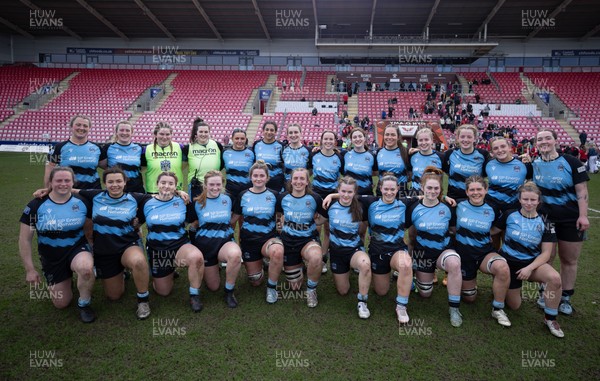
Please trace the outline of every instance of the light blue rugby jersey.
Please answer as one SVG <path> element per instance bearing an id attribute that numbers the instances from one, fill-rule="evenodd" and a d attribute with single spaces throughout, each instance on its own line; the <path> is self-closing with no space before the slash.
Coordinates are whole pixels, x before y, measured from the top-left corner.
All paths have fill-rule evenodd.
<path id="1" fill-rule="evenodd" d="M 513 210 L 507 212 L 499 221 L 497 226 L 505 231 L 504 241 L 500 251 L 501 255 L 524 261 L 531 261 L 541 254 L 541 242 L 556 242 L 557 238 L 552 223 L 549 223 L 546 216 L 539 215 L 533 218 L 524 217 L 518 210 Z"/>
<path id="2" fill-rule="evenodd" d="M 48 196 L 30 201 L 24 210 L 20 222 L 35 228 L 37 233 L 38 249 L 39 255 L 50 262 L 58 262 L 68 255 L 71 249 L 76 246 L 87 244 L 83 229 L 86 218 L 90 215 L 90 204 L 78 195 L 73 195 L 69 200 L 61 204 L 56 203 Z"/>
<path id="3" fill-rule="evenodd" d="M 233 208 L 233 213 L 243 216 L 243 222 L 240 231 L 240 241 L 245 242 L 265 242 L 276 235 L 276 225 L 275 220 L 277 197 L 277 193 L 266 188 L 263 192 L 257 193 L 247 190 L 241 193 L 234 203 Z"/>

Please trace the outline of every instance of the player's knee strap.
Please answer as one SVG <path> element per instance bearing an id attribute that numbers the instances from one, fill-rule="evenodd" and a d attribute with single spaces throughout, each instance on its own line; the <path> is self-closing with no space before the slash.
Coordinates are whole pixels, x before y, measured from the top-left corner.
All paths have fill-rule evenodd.
<path id="1" fill-rule="evenodd" d="M 451 251 L 446 253 L 442 255 L 441 265 L 444 270 L 445 268 L 445 263 L 448 258 L 452 257 L 456 257 L 459 261 L 460 263 L 460 258 L 459 254 L 454 251 Z"/>
<path id="2" fill-rule="evenodd" d="M 415 279 L 415 284 L 420 292 L 427 294 L 432 292 L 433 286 L 433 282 L 424 282 L 420 281 L 417 279 Z"/>
<path id="3" fill-rule="evenodd" d="M 291 283 L 301 282 L 303 277 L 302 269 L 301 267 L 289 270 L 284 270 L 284 272 L 286 276 L 287 281 Z"/>
<path id="4" fill-rule="evenodd" d="M 251 282 L 257 282 L 261 281 L 264 275 L 264 272 L 261 270 L 260 272 L 252 274 L 248 274 L 248 280 Z"/>
<path id="5" fill-rule="evenodd" d="M 306 251 L 307 252 L 314 247 L 316 247 L 320 250 L 322 250 L 322 249 L 319 243 L 313 241 L 313 242 L 308 243 L 305 249 Z"/>
<path id="6" fill-rule="evenodd" d="M 461 290 L 461 293 L 463 297 L 475 297 L 477 294 L 477 288 L 473 288 L 469 289 L 465 289 Z"/>
<path id="7" fill-rule="evenodd" d="M 284 246 L 282 241 L 278 238 L 273 238 L 275 239 L 271 239 L 266 248 L 267 252 L 271 247 L 271 246 L 276 245 L 281 245 L 282 247 Z"/>
<path id="8" fill-rule="evenodd" d="M 486 266 L 487 271 L 491 273 L 491 269 L 493 262 L 498 261 L 502 261 L 507 262 L 505 258 L 499 255 L 492 257 L 488 262 Z"/>

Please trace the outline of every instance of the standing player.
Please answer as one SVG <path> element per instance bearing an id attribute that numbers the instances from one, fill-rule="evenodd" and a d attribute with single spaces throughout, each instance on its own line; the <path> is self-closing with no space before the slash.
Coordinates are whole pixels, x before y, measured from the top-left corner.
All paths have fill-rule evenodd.
<path id="1" fill-rule="evenodd" d="M 474 148 L 478 138 L 478 129 L 474 125 L 464 124 L 457 128 L 456 134 L 459 147 L 446 151 L 444 157 L 442 167 L 444 171 L 449 175 L 447 196 L 453 198 L 458 202 L 467 198 L 465 190 L 465 179 L 472 175 L 482 175 L 484 167 L 489 160 L 489 153 L 482 149 Z"/>
<path id="2" fill-rule="evenodd" d="M 510 268 L 511 279 L 506 302 L 511 309 L 518 309 L 521 304 L 521 291 L 522 281 L 542 282 L 546 284 L 544 309 L 545 315 L 544 323 L 553 335 L 560 338 L 565 336 L 556 320 L 560 300 L 559 296 L 562 290 L 561 277 L 553 267 L 548 264 L 556 238 L 554 227 L 544 218 L 537 211 L 541 198 L 541 193 L 538 187 L 532 182 L 526 182 L 519 190 L 520 210 L 507 211 L 497 225 L 506 232 L 504 243 L 501 249 L 500 253 L 507 261 Z"/>
<path id="3" fill-rule="evenodd" d="M 283 148 L 282 155 L 286 182 L 290 180 L 292 170 L 296 168 L 305 168 L 310 169 L 310 164 L 309 160 L 310 152 L 307 147 L 302 144 L 302 135 L 301 126 L 297 124 L 292 124 L 287 127 L 287 134 L 288 144 Z"/>
<path id="4" fill-rule="evenodd" d="M 307 263 L 307 305 L 311 308 L 317 307 L 318 302 L 316 288 L 320 279 L 322 268 L 322 249 L 319 243 L 319 238 L 316 226 L 315 217 L 321 225 L 327 213 L 322 206 L 322 199 L 311 191 L 308 171 L 303 168 L 297 168 L 292 173 L 287 192 L 279 195 L 277 202 L 276 209 L 281 226 L 281 239 L 285 247 L 284 264 L 284 269 L 288 281 L 293 289 L 300 289 L 302 280 L 302 264 L 303 258 Z"/>
<path id="5" fill-rule="evenodd" d="M 378 150 L 375 156 L 376 162 L 375 166 L 378 170 L 381 178 L 384 173 L 393 174 L 398 180 L 399 192 L 399 196 L 405 196 L 407 192 L 408 176 L 407 164 L 408 160 L 407 149 L 402 145 L 398 126 L 390 124 L 385 127 L 383 134 L 383 140 L 384 146 Z"/>
<path id="6" fill-rule="evenodd" d="M 350 137 L 352 145 L 352 149 L 344 154 L 344 169 L 343 173 L 357 180 L 358 188 L 359 195 L 373 195 L 373 186 L 372 177 L 377 172 L 377 168 L 375 158 L 365 147 L 366 141 L 366 135 L 365 131 L 359 128 L 354 128 L 350 133 Z"/>
<path id="7" fill-rule="evenodd" d="M 176 176 L 178 180 L 176 187 L 177 190 L 182 190 L 183 168 L 183 163 L 186 158 L 181 144 L 172 141 L 172 130 L 171 126 L 164 122 L 158 122 L 153 131 L 154 139 L 153 143 L 146 146 L 142 161 L 142 165 L 147 166 L 146 175 L 146 192 L 155 194 L 159 192 L 158 185 L 158 177 L 164 172 L 173 172 Z"/>
<path id="8" fill-rule="evenodd" d="M 443 154 L 433 150 L 433 132 L 428 127 L 419 129 L 416 133 L 415 138 L 416 138 L 418 151 L 411 155 L 409 161 L 409 169 L 412 173 L 412 189 L 418 193 L 421 189 L 420 184 L 421 177 L 426 167 L 431 166 L 442 170 Z"/>
<path id="9" fill-rule="evenodd" d="M 246 133 L 243 129 L 235 128 L 231 134 L 232 147 L 223 152 L 222 157 L 226 175 L 226 191 L 231 197 L 235 199 L 245 190 L 252 186 L 249 174 L 249 170 L 255 161 L 254 154 L 247 146 L 247 137 Z"/>
<path id="10" fill-rule="evenodd" d="M 241 193 L 234 203 L 233 212 L 233 221 L 243 218 L 240 230 L 240 241 L 244 264 L 250 283 L 254 286 L 260 285 L 264 275 L 262 265 L 263 256 L 269 260 L 266 299 L 268 303 L 272 304 L 278 301 L 277 286 L 279 277 L 283 267 L 283 261 L 284 249 L 283 244 L 277 236 L 275 219 L 276 215 L 275 209 L 278 193 L 266 188 L 268 180 L 268 166 L 260 159 L 250 169 L 250 178 L 253 186 Z"/>
<path id="11" fill-rule="evenodd" d="M 97 170 L 101 161 L 105 159 L 105 155 L 99 145 L 88 141 L 88 138 L 91 127 L 91 121 L 89 117 L 77 115 L 70 119 L 71 135 L 68 141 L 57 144 L 48 155 L 48 161 L 45 168 L 44 185 L 48 188 L 49 175 L 53 168 L 57 166 L 68 167 L 72 168 L 75 175 L 75 180 L 74 187 L 78 189 L 101 189 L 100 180 Z"/>
<path id="12" fill-rule="evenodd" d="M 313 179 L 312 186 L 314 192 L 324 199 L 331 193 L 335 193 L 338 185 L 338 179 L 344 167 L 344 162 L 342 156 L 336 147 L 336 135 L 330 131 L 325 131 L 321 134 L 320 145 L 320 149 L 313 153 L 310 159 L 310 164 L 313 174 Z M 322 273 L 327 272 L 327 254 L 329 250 L 330 235 L 329 222 L 327 221 L 318 228 L 323 231 L 323 239 L 322 244 L 323 254 L 323 266 Z"/>
<path id="13" fill-rule="evenodd" d="M 255 156 L 255 160 L 263 160 L 269 167 L 269 180 L 267 187 L 276 191 L 279 192 L 283 189 L 285 181 L 283 171 L 283 160 L 282 155 L 283 147 L 281 143 L 275 140 L 277 132 L 277 124 L 273 121 L 266 121 L 262 127 L 263 135 L 262 140 L 255 142 L 253 146 L 253 151 Z"/>
<path id="14" fill-rule="evenodd" d="M 33 264 L 32 255 L 32 245 L 34 230 L 37 231 L 38 251 L 42 268 L 54 306 L 61 309 L 67 307 L 73 298 L 72 289 L 72 280 L 73 272 L 77 273 L 77 288 L 79 292 L 78 306 L 80 320 L 86 324 L 95 321 L 95 314 L 90 306 L 92 289 L 95 281 L 93 270 L 93 258 L 83 232 L 83 227 L 90 210 L 89 205 L 79 197 L 71 194 L 75 178 L 73 170 L 67 167 L 54 167 L 48 174 L 49 194 L 41 199 L 34 199 L 27 205 L 20 219 L 19 252 L 26 271 L 26 281 L 32 284 L 39 284 L 41 279 Z"/>
<path id="15" fill-rule="evenodd" d="M 103 150 L 106 157 L 106 161 L 101 162 L 100 165 L 103 169 L 119 166 L 124 172 L 128 180 L 126 185 L 125 192 L 132 192 L 145 193 L 141 170 L 141 159 L 143 152 L 143 147 L 136 143 L 132 143 L 133 127 L 128 121 L 121 121 L 117 123 L 115 130 L 115 141 L 103 147 Z"/>
<path id="16" fill-rule="evenodd" d="M 210 137 L 210 126 L 199 117 L 194 120 L 189 141 L 189 145 L 184 146 L 183 152 L 188 161 L 188 186 L 190 197 L 194 200 L 202 191 L 202 185 L 201 180 L 208 171 L 213 170 L 220 170 L 224 167 L 222 158 L 223 148 L 221 144 Z"/>
<path id="17" fill-rule="evenodd" d="M 483 174 L 488 177 L 489 183 L 489 191 L 486 195 L 486 202 L 499 211 L 503 210 L 516 209 L 519 207 L 518 196 L 518 189 L 524 184 L 526 179 L 531 179 L 533 173 L 531 164 L 525 164 L 513 156 L 512 151 L 512 143 L 506 138 L 502 137 L 492 138 L 490 144 L 493 155 L 493 159 L 485 165 Z"/>
<path id="18" fill-rule="evenodd" d="M 557 134 L 552 130 L 542 130 L 537 133 L 536 140 L 539 156 L 533 161 L 534 179 L 542 194 L 544 205 L 547 209 L 548 217 L 554 225 L 558 242 L 558 253 L 560 260 L 560 273 L 562 281 L 563 293 L 559 310 L 564 315 L 571 315 L 573 311 L 571 304 L 577 273 L 578 259 L 581 253 L 585 232 L 589 227 L 589 221 L 587 216 L 588 204 L 588 194 L 587 183 L 589 179 L 584 165 L 577 159 L 570 155 L 561 155 L 556 150 L 556 144 Z M 553 251 L 550 261 L 554 259 L 556 251 Z M 541 299 L 538 303 L 543 306 Z"/>

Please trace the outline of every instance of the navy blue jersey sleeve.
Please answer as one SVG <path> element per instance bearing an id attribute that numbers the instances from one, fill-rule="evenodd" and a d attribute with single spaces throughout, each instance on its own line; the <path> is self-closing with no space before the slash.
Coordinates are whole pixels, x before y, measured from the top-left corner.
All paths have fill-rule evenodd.
<path id="1" fill-rule="evenodd" d="M 378 197 L 371 195 L 360 195 L 358 196 L 358 200 L 363 206 L 363 208 L 367 208 L 365 210 L 365 214 L 368 209 L 370 205 L 379 200 L 379 197 Z"/>
<path id="2" fill-rule="evenodd" d="M 37 211 L 42 202 L 48 198 L 48 195 L 40 199 L 36 198 L 30 201 L 24 209 L 22 213 L 21 217 L 19 221 L 24 224 L 28 225 L 32 227 L 36 225 Z"/>
<path id="3" fill-rule="evenodd" d="M 238 194 L 238 196 L 233 199 L 232 208 L 232 213 L 238 215 L 242 215 L 242 213 L 241 200 L 243 196 L 249 190 L 244 190 L 244 191 Z"/>
<path id="4" fill-rule="evenodd" d="M 358 204 L 361 206 L 362 206 L 362 211 L 361 218 L 362 216 L 361 220 L 367 222 L 368 220 L 368 214 L 369 206 L 363 203 Z"/>
<path id="5" fill-rule="evenodd" d="M 101 157 L 107 158 L 108 156 L 108 150 L 111 145 L 115 143 L 109 143 L 107 144 L 102 144 L 101 147 Z"/>
<path id="6" fill-rule="evenodd" d="M 327 210 L 324 209 L 322 203 L 323 205 L 323 201 L 322 199 L 318 194 L 312 193 L 311 195 L 315 201 L 317 206 L 316 214 L 317 213 L 321 215 L 325 218 L 328 218 L 328 214 Z"/>
<path id="7" fill-rule="evenodd" d="M 493 224 L 496 227 L 502 230 L 506 230 L 507 217 L 512 213 L 518 211 L 514 210 L 508 210 L 501 213 L 500 213 L 498 217 Z"/>
<path id="8" fill-rule="evenodd" d="M 61 151 L 63 146 L 68 142 L 66 140 L 65 142 L 61 142 L 57 144 L 49 151 L 48 156 L 48 162 L 50 163 L 59 164 L 60 162 Z"/>
<path id="9" fill-rule="evenodd" d="M 138 208 L 141 208 L 143 204 L 153 197 L 152 195 L 143 193 L 131 192 L 130 195 L 135 199 L 138 204 Z"/>
<path id="10" fill-rule="evenodd" d="M 276 202 L 276 207 L 275 209 L 276 213 L 283 213 L 282 202 L 283 197 L 288 193 L 286 192 L 282 192 L 277 195 Z"/>
<path id="11" fill-rule="evenodd" d="M 98 160 L 99 161 L 101 161 L 107 159 L 107 148 L 104 148 L 110 146 L 107 144 L 103 144 L 93 143 L 96 144 L 100 149 L 100 156 Z"/>
<path id="12" fill-rule="evenodd" d="M 531 180 L 533 177 L 533 166 L 531 162 L 527 163 L 525 163 L 526 169 L 527 171 L 526 175 L 526 179 Z"/>
<path id="13" fill-rule="evenodd" d="M 217 143 L 216 141 L 220 154 L 220 170 L 224 169 L 225 168 L 225 164 L 223 156 L 224 149 L 221 143 L 217 141 Z"/>
<path id="14" fill-rule="evenodd" d="M 549 242 L 553 243 L 557 242 L 557 238 L 555 230 L 554 224 L 550 222 L 547 215 L 541 215 L 541 216 L 544 222 L 545 220 L 544 227 L 544 231 L 542 237 L 542 242 Z"/>
<path id="15" fill-rule="evenodd" d="M 181 149 L 182 155 L 182 160 L 183 162 L 187 162 L 188 160 L 189 149 L 190 145 L 188 144 L 183 144 L 179 143 Z"/>
<path id="16" fill-rule="evenodd" d="M 91 190 L 80 190 L 79 192 L 79 196 L 89 202 L 89 201 L 93 201 L 93 198 L 97 195 L 105 191 L 106 190 L 98 189 L 95 189 Z"/>
<path id="17" fill-rule="evenodd" d="M 140 226 L 141 225 L 145 223 L 146 219 L 144 212 L 144 207 L 147 202 L 153 198 L 153 196 L 149 195 L 147 196 L 149 197 L 141 199 L 138 203 L 137 217 L 139 221 Z"/>
<path id="18" fill-rule="evenodd" d="M 402 197 L 398 199 L 400 201 L 407 206 L 420 200 L 418 197 L 412 196 L 410 197 Z"/>
<path id="19" fill-rule="evenodd" d="M 451 211 L 451 216 L 449 224 L 450 227 L 455 227 L 456 225 L 457 216 L 456 209 L 458 208 L 454 207 L 450 207 L 449 205 L 449 207 Z"/>
<path id="20" fill-rule="evenodd" d="M 141 160 L 140 165 L 141 167 L 145 167 L 147 166 L 147 162 L 145 153 L 147 145 L 143 145 L 145 146 L 142 146 Z"/>
<path id="21" fill-rule="evenodd" d="M 483 169 L 486 165 L 488 161 L 489 162 L 491 158 L 491 157 L 488 151 L 484 149 L 478 148 L 475 149 L 480 152 L 480 154 L 484 157 L 484 161 L 482 165 Z"/>
<path id="22" fill-rule="evenodd" d="M 376 153 L 373 158 L 373 165 L 372 170 L 373 172 L 377 172 L 379 170 L 378 167 L 377 153 Z M 381 147 L 377 152 L 382 149 Z M 368 149 L 367 152 L 369 152 Z"/>
<path id="23" fill-rule="evenodd" d="M 590 180 L 586 170 L 585 166 L 580 160 L 575 157 L 571 155 L 563 155 L 563 157 L 571 167 L 572 169 L 573 184 L 575 185 L 581 183 L 586 182 Z"/>
<path id="24" fill-rule="evenodd" d="M 405 229 L 407 229 L 413 225 L 412 220 L 412 214 L 414 210 L 419 203 L 419 199 L 415 199 L 415 201 L 414 201 L 408 205 L 405 214 Z"/>
<path id="25" fill-rule="evenodd" d="M 93 204 L 92 199 L 87 199 L 77 194 L 73 194 L 72 197 L 74 197 L 82 201 L 86 207 L 87 209 L 86 217 L 88 218 L 92 218 L 92 206 Z M 102 190 L 98 190 L 100 191 L 96 193 L 96 195 L 103 192 Z"/>
<path id="26" fill-rule="evenodd" d="M 198 220 L 198 217 L 195 206 L 197 202 L 197 200 L 186 205 L 186 222 L 191 223 Z"/>
<path id="27" fill-rule="evenodd" d="M 444 154 L 442 162 L 442 171 L 446 173 L 449 173 L 450 165 L 450 157 L 454 149 L 448 149 Z"/>

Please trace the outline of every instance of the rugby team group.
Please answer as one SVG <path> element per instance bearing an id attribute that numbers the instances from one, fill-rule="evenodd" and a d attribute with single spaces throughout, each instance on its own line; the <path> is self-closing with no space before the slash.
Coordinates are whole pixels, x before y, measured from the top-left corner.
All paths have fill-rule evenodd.
<path id="1" fill-rule="evenodd" d="M 589 179 L 584 165 L 574 157 L 557 153 L 555 131 L 541 129 L 535 136 L 537 156 L 514 155 L 510 140 L 500 137 L 491 141 L 491 152 L 476 148 L 480 131 L 469 123 L 456 128 L 456 146 L 442 153 L 434 150 L 433 132 L 425 127 L 415 132 L 413 149 L 405 147 L 397 125 L 389 124 L 383 131 L 383 145 L 375 152 L 369 152 L 366 132 L 356 127 L 348 134 L 351 144 L 347 150 L 339 150 L 335 131 L 323 131 L 318 147 L 310 149 L 302 144 L 302 126 L 288 125 L 285 145 L 276 140 L 278 125 L 270 121 L 262 124 L 262 138 L 249 147 L 244 129 L 233 129 L 228 149 L 210 137 L 210 127 L 201 119 L 194 120 L 188 145 L 172 142 L 172 127 L 161 121 L 154 129 L 154 141 L 146 145 L 132 142 L 133 126 L 127 122 L 118 123 L 111 143 L 101 145 L 88 141 L 92 120 L 79 114 L 71 119 L 71 137 L 49 152 L 44 181 L 47 187 L 36 192 L 20 218 L 19 250 L 26 272 L 26 281 L 32 284 L 43 282 L 33 262 L 33 239 L 35 231 L 42 272 L 56 308 L 66 308 L 73 300 L 72 281 L 76 272 L 79 318 L 90 324 L 97 317 L 90 305 L 95 278 L 101 279 L 106 297 L 118 300 L 125 292 L 124 271 L 130 272 L 137 291 L 137 318 L 144 319 L 150 315 L 149 288 L 151 278 L 155 294 L 167 297 L 172 291 L 178 267 L 186 269 L 191 310 L 202 311 L 201 286 L 216 292 L 221 286 L 220 273 L 224 264 L 224 300 L 230 309 L 239 306 L 234 290 L 242 264 L 252 286 L 266 285 L 266 303 L 277 303 L 281 271 L 292 290 L 301 290 L 306 276 L 306 301 L 309 308 L 318 306 L 317 288 L 321 275 L 331 269 L 337 293 L 348 294 L 352 270 L 358 273 L 357 315 L 369 319 L 368 295 L 371 288 L 379 295 L 387 295 L 392 279 L 396 279 L 395 311 L 399 324 L 409 323 L 408 304 L 412 288 L 422 297 L 431 297 L 437 269 L 445 271 L 450 322 L 453 327 L 461 327 L 460 301 L 474 302 L 477 295 L 477 272 L 491 274 L 493 296 L 491 317 L 504 327 L 512 326 L 504 308 L 520 308 L 522 281 L 540 282 L 539 306 L 544 309 L 544 323 L 555 337 L 565 336 L 556 319 L 559 312 L 570 316 L 577 272 L 577 263 L 589 224 L 587 216 Z M 551 265 L 557 252 L 560 260 L 560 273 Z M 444 193 L 443 173 L 448 175 L 447 189 Z M 184 164 L 187 168 L 187 185 L 184 189 Z M 140 226 L 146 224 L 145 244 Z M 238 242 L 234 237 L 235 228 L 240 230 Z M 98 168 L 102 169 L 102 190 Z"/>

